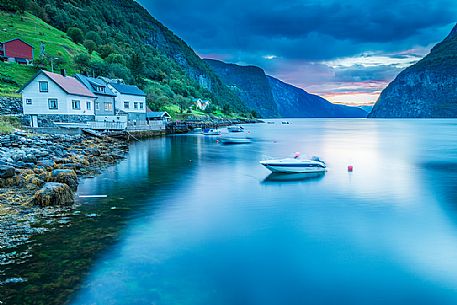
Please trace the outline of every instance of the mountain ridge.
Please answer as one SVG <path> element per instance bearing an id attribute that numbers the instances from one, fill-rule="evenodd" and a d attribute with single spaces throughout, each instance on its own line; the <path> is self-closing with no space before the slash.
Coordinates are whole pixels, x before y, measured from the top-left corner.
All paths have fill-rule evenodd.
<path id="1" fill-rule="evenodd" d="M 334 104 L 317 95 L 311 94 L 302 89 L 286 83 L 280 80 L 266 74 L 262 68 L 255 66 L 242 66 L 212 59 L 203 59 L 225 83 L 236 92 L 241 99 L 250 107 L 255 109 L 263 117 L 305 118 L 346 117 L 366 117 L 367 113 L 360 108 Z"/>
<path id="2" fill-rule="evenodd" d="M 446 118 L 457 117 L 457 25 L 455 25 L 447 37 L 433 47 L 429 54 L 415 64 L 407 68 L 398 74 L 396 78 L 384 89 L 369 116 L 371 118 Z"/>

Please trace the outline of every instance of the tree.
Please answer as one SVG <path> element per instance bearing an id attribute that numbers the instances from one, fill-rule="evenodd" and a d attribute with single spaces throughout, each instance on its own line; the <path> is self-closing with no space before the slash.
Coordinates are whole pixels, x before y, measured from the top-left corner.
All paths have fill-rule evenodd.
<path id="1" fill-rule="evenodd" d="M 231 112 L 230 105 L 228 104 L 224 104 L 222 110 L 223 113 L 226 114 L 230 114 Z"/>
<path id="2" fill-rule="evenodd" d="M 180 109 L 180 113 L 183 113 L 184 111 L 184 109 L 188 108 L 190 105 L 189 100 L 182 96 L 178 95 L 176 98 L 176 103 L 179 105 Z"/>
<path id="3" fill-rule="evenodd" d="M 102 59 L 106 59 L 110 54 L 114 53 L 114 50 L 112 46 L 108 44 L 107 44 L 100 46 L 97 51 Z"/>
<path id="4" fill-rule="evenodd" d="M 97 45 L 101 43 L 101 38 L 99 34 L 97 32 L 93 31 L 88 31 L 85 36 L 86 40 L 90 40 L 94 41 Z"/>
<path id="5" fill-rule="evenodd" d="M 96 43 L 92 40 L 88 40 L 86 39 L 83 44 L 88 51 L 89 54 L 93 54 L 91 53 L 95 50 L 96 46 Z"/>
<path id="6" fill-rule="evenodd" d="M 132 75 L 137 83 L 143 75 L 144 71 L 144 64 L 142 59 L 139 54 L 135 53 L 130 57 L 129 67 L 131 71 Z"/>
<path id="7" fill-rule="evenodd" d="M 123 55 L 114 53 L 112 54 L 111 54 L 107 57 L 105 59 L 106 62 L 110 64 L 120 64 L 125 66 L 125 60 Z"/>
<path id="8" fill-rule="evenodd" d="M 69 27 L 67 31 L 67 35 L 76 43 L 82 43 L 84 40 L 84 35 L 81 29 L 77 27 Z"/>
<path id="9" fill-rule="evenodd" d="M 88 54 L 83 53 L 76 55 L 73 60 L 76 66 L 79 67 L 80 72 L 86 72 L 89 70 L 90 66 L 90 57 Z"/>

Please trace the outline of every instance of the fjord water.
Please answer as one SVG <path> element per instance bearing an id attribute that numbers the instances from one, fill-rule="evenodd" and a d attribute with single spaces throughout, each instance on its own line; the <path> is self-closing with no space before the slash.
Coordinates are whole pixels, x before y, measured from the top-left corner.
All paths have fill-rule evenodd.
<path id="1" fill-rule="evenodd" d="M 81 214 L 75 215 L 71 226 L 36 239 L 32 257 L 26 266 L 16 269 L 17 276 L 29 277 L 28 282 L 17 285 L 17 290 L 32 297 L 44 294 L 51 304 L 58 300 L 76 304 L 172 304 L 195 305 L 218 304 L 262 305 L 299 304 L 457 304 L 457 120 L 337 120 L 303 119 L 290 120 L 291 124 L 258 124 L 245 126 L 254 141 L 251 145 L 224 146 L 216 142 L 216 138 L 199 135 L 172 136 L 131 144 L 128 158 L 96 178 L 83 181 L 78 194 L 107 194 L 109 198 L 81 199 Z M 328 171 L 324 176 L 275 179 L 257 162 L 267 157 L 289 157 L 297 150 L 303 155 L 318 155 L 327 162 Z M 354 173 L 348 173 L 347 165 L 354 165 Z"/>

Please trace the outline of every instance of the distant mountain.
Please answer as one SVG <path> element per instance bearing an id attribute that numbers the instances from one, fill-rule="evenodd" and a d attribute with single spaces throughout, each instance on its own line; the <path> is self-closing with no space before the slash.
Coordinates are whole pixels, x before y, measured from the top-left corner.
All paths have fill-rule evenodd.
<path id="1" fill-rule="evenodd" d="M 254 110 L 264 117 L 280 117 L 277 106 L 273 97 L 269 81 L 265 73 L 261 68 L 254 66 L 241 66 L 233 64 L 228 64 L 218 60 L 204 59 L 207 64 L 222 80 L 227 86 L 232 89 L 249 108 Z"/>
<path id="2" fill-rule="evenodd" d="M 333 104 L 319 96 L 310 94 L 302 89 L 295 87 L 265 74 L 264 70 L 255 66 L 241 66 L 233 64 L 228 64 L 221 61 L 209 59 L 205 59 L 205 61 L 223 81 L 227 85 L 233 90 L 248 107 L 255 110 L 263 117 L 281 117 L 296 118 L 353 117 L 366 117 L 368 113 L 359 108 Z"/>
<path id="3" fill-rule="evenodd" d="M 267 76 L 270 84 L 272 94 L 279 113 L 281 117 L 294 118 L 346 118 L 363 118 L 367 116 L 367 112 L 357 107 L 353 107 L 342 105 L 332 103 L 317 95 L 310 94 L 302 89 L 290 85 L 270 76 Z"/>
<path id="4" fill-rule="evenodd" d="M 457 24 L 448 36 L 440 43 L 435 46 L 427 56 L 414 65 L 410 66 L 399 74 L 383 91 L 369 116 L 373 118 L 434 118 L 457 117 Z"/>

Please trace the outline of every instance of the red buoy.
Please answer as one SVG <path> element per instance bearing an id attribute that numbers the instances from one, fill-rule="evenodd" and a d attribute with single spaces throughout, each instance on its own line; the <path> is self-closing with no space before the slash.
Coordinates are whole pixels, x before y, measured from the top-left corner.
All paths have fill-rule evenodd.
<path id="1" fill-rule="evenodd" d="M 348 167 L 348 172 L 353 172 L 353 167 L 354 166 L 350 165 Z"/>

